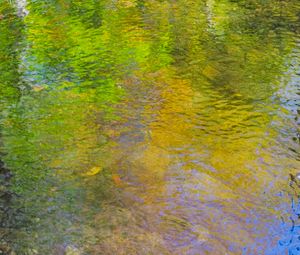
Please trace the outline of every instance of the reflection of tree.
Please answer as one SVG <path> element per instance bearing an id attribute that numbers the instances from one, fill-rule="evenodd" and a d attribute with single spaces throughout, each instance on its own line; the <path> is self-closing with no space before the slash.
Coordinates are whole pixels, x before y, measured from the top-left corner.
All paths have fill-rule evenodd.
<path id="1" fill-rule="evenodd" d="M 238 93 L 251 98 L 265 98 L 270 96 L 275 91 L 278 84 L 278 77 L 283 73 L 285 61 L 284 57 L 291 51 L 293 35 L 289 32 L 293 32 L 296 22 L 298 9 L 292 7 L 294 4 L 289 2 L 289 7 L 286 12 L 282 14 L 283 18 L 278 18 L 278 14 L 282 1 L 269 3 L 269 5 L 252 1 L 258 8 L 249 8 L 247 4 L 243 0 L 238 3 L 224 1 L 209 1 L 207 5 L 201 4 L 195 8 L 194 4 L 183 3 L 179 2 L 174 9 L 175 16 L 179 17 L 174 30 L 180 40 L 175 41 L 175 48 L 184 54 L 175 54 L 185 58 L 178 62 L 181 65 L 187 65 L 188 72 L 184 71 L 182 73 L 188 73 L 194 79 L 199 79 L 195 83 L 197 84 L 205 82 L 201 76 L 201 72 L 214 86 L 216 90 L 222 90 L 222 93 Z M 181 18 L 187 9 L 192 11 L 185 18 Z M 194 9 L 200 10 L 195 14 L 192 13 Z"/>
<path id="2" fill-rule="evenodd" d="M 5 153 L 5 144 L 3 141 L 3 134 L 5 131 L 5 117 L 9 115 L 12 108 L 14 108 L 20 95 L 18 88 L 20 82 L 19 67 L 20 63 L 19 56 L 19 45 L 22 34 L 22 23 L 16 16 L 12 7 L 7 1 L 1 2 L 0 9 L 0 188 L 1 186 L 0 195 L 0 251 L 4 254 L 8 254 L 12 251 L 7 243 L 9 240 L 8 236 L 11 234 L 12 230 L 19 227 L 20 222 L 17 221 L 18 207 L 12 205 L 12 201 L 15 197 L 15 194 L 11 191 L 10 182 L 12 174 L 4 163 Z"/>
<path id="3" fill-rule="evenodd" d="M 204 144 L 211 144 L 211 163 L 218 169 L 228 169 L 228 175 L 234 178 L 253 155 L 261 143 L 258 137 L 263 137 L 266 132 L 271 132 L 270 137 L 279 135 L 273 130 L 269 131 L 272 120 L 271 114 L 277 109 L 271 98 L 280 87 L 280 77 L 284 76 L 289 56 L 293 48 L 294 32 L 299 11 L 295 2 L 273 1 L 262 2 L 258 1 L 209 1 L 195 4 L 194 1 L 179 1 L 173 4 L 172 17 L 175 21 L 173 26 L 172 35 L 174 48 L 175 64 L 182 77 L 190 80 L 195 92 L 194 101 L 197 119 L 203 117 L 203 131 L 199 130 L 199 140 Z M 234 183 L 235 186 L 248 185 L 246 180 L 239 183 Z M 286 5 L 287 9 L 282 8 L 282 4 Z M 265 109 L 267 103 L 268 113 Z"/>
<path id="4" fill-rule="evenodd" d="M 271 125 L 273 120 L 272 116 L 280 106 L 272 103 L 272 96 L 283 86 L 280 82 L 285 73 L 293 48 L 294 32 L 298 8 L 287 8 L 293 13 L 282 13 L 285 17 L 278 26 L 277 6 L 259 5 L 264 11 L 248 8 L 224 1 L 215 3 L 211 6 L 209 19 L 203 15 L 207 6 L 193 1 L 178 1 L 172 5 L 171 15 L 172 24 L 170 38 L 171 51 L 176 61 L 173 66 L 180 75 L 176 80 L 167 81 L 161 75 L 162 83 L 168 84 L 161 95 L 164 99 L 157 120 L 150 126 L 152 135 L 151 146 L 144 152 L 145 158 L 155 158 L 158 153 L 164 158 L 163 152 L 175 148 L 181 153 L 174 152 L 174 164 L 178 159 L 175 155 L 181 155 L 185 170 L 196 169 L 200 172 L 206 172 L 216 186 L 214 190 L 219 198 L 218 205 L 225 208 L 227 214 L 234 214 L 232 221 L 239 217 L 241 208 L 231 211 L 221 196 L 226 194 L 224 184 L 232 195 L 239 193 L 248 203 L 237 201 L 233 197 L 231 203 L 240 203 L 250 210 L 257 210 L 257 214 L 279 216 L 279 212 L 274 209 L 280 203 L 280 199 L 274 199 L 268 209 L 264 204 L 256 201 L 255 194 L 259 195 L 265 188 L 275 190 L 284 183 L 280 181 L 266 188 L 265 184 L 274 181 L 274 174 L 287 175 L 289 158 L 281 157 L 279 165 L 277 152 L 266 149 L 276 145 L 279 134 Z M 257 233 L 267 231 L 257 226 L 255 231 L 252 225 L 243 223 L 248 233 L 233 224 L 234 232 L 246 237 L 243 242 L 236 241 L 236 246 L 241 247 L 253 242 Z M 159 179 L 166 174 L 166 162 L 150 160 L 157 163 L 157 167 L 149 167 L 149 169 L 161 169 L 160 173 L 148 170 L 149 176 Z M 219 239 L 223 240 L 222 222 L 218 220 L 208 227 Z M 204 165 L 185 148 L 193 150 L 203 157 Z M 168 187 L 155 188 L 159 194 Z M 207 221 L 213 217 L 211 213 L 209 216 L 201 215 Z M 201 185 L 205 180 L 197 180 L 196 184 Z M 189 192 L 202 192 L 191 188 Z M 181 115 L 183 106 L 186 111 Z M 263 166 L 261 159 L 268 167 Z M 189 184 L 189 179 L 183 183 Z M 202 156 L 205 151 L 208 155 Z M 146 177 L 149 182 L 152 178 Z M 157 145 L 160 150 L 155 149 Z"/>
<path id="5" fill-rule="evenodd" d="M 1 112 L 7 106 L 11 103 L 11 100 L 15 100 L 19 94 L 17 87 L 19 83 L 20 78 L 18 74 L 19 66 L 19 59 L 18 44 L 21 37 L 21 29 L 22 24 L 16 17 L 11 6 L 7 1 L 3 2 L 0 7 L 0 47 L 0 71 L 1 75 L 0 80 L 0 102 Z"/>
<path id="6" fill-rule="evenodd" d="M 252 242 L 254 234 L 240 228 L 240 224 L 251 230 L 251 223 L 242 222 L 247 215 L 241 213 L 243 206 L 258 210 L 263 215 L 277 214 L 255 200 L 267 182 L 272 182 L 274 172 L 284 167 L 276 166 L 278 159 L 267 149 L 269 140 L 276 139 L 278 132 L 270 127 L 276 106 L 271 98 L 281 85 L 279 81 L 284 71 L 291 50 L 298 10 L 292 6 L 295 1 L 196 1 L 192 0 L 164 1 L 105 0 L 45 1 L 28 1 L 30 13 L 25 19 L 26 47 L 22 54 L 23 83 L 34 89 L 25 91 L 17 106 L 3 120 L 5 137 L 6 162 L 15 172 L 14 189 L 25 197 L 29 217 L 36 222 L 31 228 L 34 238 L 24 232 L 18 233 L 29 245 L 39 246 L 39 252 L 49 251 L 53 244 L 78 241 L 74 236 L 76 231 L 65 226 L 70 225 L 82 226 L 80 212 L 90 213 L 91 208 L 98 210 L 102 205 L 102 199 L 109 199 L 111 185 L 110 165 L 117 165 L 120 157 L 130 159 L 130 174 L 136 175 L 139 182 L 152 189 L 150 193 L 143 193 L 145 204 L 152 205 L 175 185 L 184 186 L 190 194 L 201 195 L 203 208 L 206 213 L 200 216 L 210 224 L 206 228 L 199 224 L 194 236 L 213 232 L 216 239 L 224 241 L 209 243 L 225 251 L 229 240 L 223 237 L 226 230 L 219 217 L 219 206 L 232 222 L 234 235 L 245 237 L 243 241 L 236 240 L 236 246 L 243 246 L 247 241 Z M 21 79 L 16 74 L 20 64 L 15 42 L 19 39 L 19 22 L 14 19 L 4 19 L 0 36 L 2 52 L 0 70 L 3 74 L 0 83 L 0 105 L 8 106 L 18 97 L 18 90 L 14 87 Z M 118 244 L 129 240 L 114 225 L 113 240 Z M 121 147 L 122 152 L 115 152 L 115 141 L 126 140 L 126 146 Z M 99 168 L 99 174 L 85 179 L 86 173 Z M 179 182 L 173 178 L 179 170 L 184 178 Z M 124 131 L 123 137 L 112 127 L 112 123 Z M 190 212 L 184 212 L 185 221 L 192 221 Z M 150 138 L 146 142 L 141 132 L 148 132 Z M 174 167 L 175 175 L 168 170 L 177 164 L 183 167 Z M 175 193 L 175 204 L 182 199 Z M 94 233 L 93 238 L 102 238 L 100 233 Z M 164 181 L 167 175 L 174 184 Z M 183 221 L 188 231 L 191 224 Z M 211 209 L 210 202 L 218 206 Z M 238 200 L 244 196 L 247 202 Z M 184 198 L 190 202 L 192 196 Z M 271 166 L 266 172 L 265 165 Z M 231 205 L 242 203 L 236 207 Z M 145 237 L 144 231 L 140 236 Z"/>
<path id="7" fill-rule="evenodd" d="M 100 167 L 104 174 L 111 159 L 109 153 L 114 144 L 108 140 L 109 122 L 115 119 L 114 106 L 123 94 L 122 87 L 129 77 L 148 69 L 155 71 L 169 63 L 167 44 L 168 37 L 162 32 L 158 35 L 154 43 L 150 40 L 150 33 L 144 30 L 141 23 L 140 10 L 141 6 L 136 7 L 134 1 L 119 1 L 117 5 L 110 2 L 101 2 L 102 7 L 97 7 L 100 1 L 28 1 L 29 14 L 24 20 L 26 28 L 25 48 L 22 54 L 23 61 L 21 67 L 24 73 L 22 77 L 26 88 L 32 87 L 32 90 L 25 90 L 17 106 L 5 120 L 5 150 L 7 154 L 5 160 L 14 173 L 13 189 L 23 197 L 27 218 L 33 223 L 26 227 L 30 234 L 22 230 L 14 233 L 15 246 L 19 245 L 18 252 L 24 254 L 35 246 L 39 246 L 39 252 L 46 253 L 53 248 L 53 244 L 61 244 L 65 242 L 80 242 L 76 237 L 76 230 L 68 229 L 68 225 L 83 227 L 81 213 L 85 208 L 98 210 L 104 194 L 108 193 L 112 183 L 107 180 L 103 185 L 102 175 L 90 177 L 96 181 L 86 180 L 81 176 L 94 167 Z M 92 188 L 84 189 L 87 182 Z"/>

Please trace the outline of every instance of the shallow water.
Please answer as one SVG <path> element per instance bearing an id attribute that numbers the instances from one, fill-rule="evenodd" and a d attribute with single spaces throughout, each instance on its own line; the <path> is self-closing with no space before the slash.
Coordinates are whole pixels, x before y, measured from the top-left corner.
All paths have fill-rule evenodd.
<path id="1" fill-rule="evenodd" d="M 300 255 L 300 180 L 297 175 L 300 171 L 300 4 L 297 0 L 283 1 L 213 1 L 180 0 L 176 1 L 108 0 L 30 0 L 17 2 L 2 0 L 0 6 L 0 99 L 1 239 L 0 250 L 5 254 L 29 255 L 66 254 L 206 254 L 223 255 L 239 254 Z"/>

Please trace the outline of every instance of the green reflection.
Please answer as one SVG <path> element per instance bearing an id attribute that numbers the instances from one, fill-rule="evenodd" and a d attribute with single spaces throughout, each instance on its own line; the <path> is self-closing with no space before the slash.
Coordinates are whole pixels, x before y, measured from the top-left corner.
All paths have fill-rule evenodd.
<path id="1" fill-rule="evenodd" d="M 16 254 L 194 254 L 200 250 L 202 254 L 239 254 L 246 249 L 249 254 L 285 252 L 289 247 L 278 248 L 276 243 L 289 232 L 282 227 L 280 217 L 285 221 L 294 213 L 289 211 L 290 201 L 288 197 L 275 195 L 287 189 L 289 174 L 299 170 L 297 137 L 298 125 L 297 99 L 288 93 L 283 94 L 291 84 L 297 89 L 297 72 L 292 67 L 300 60 L 297 52 L 299 27 L 298 20 L 300 7 L 297 1 L 213 1 L 180 0 L 176 1 L 100 0 L 45 0 L 37 1 L 29 0 L 26 5 L 29 15 L 17 18 L 15 6 L 7 1 L 0 3 L 0 70 L 1 144 L 2 160 L 14 176 L 10 181 L 10 191 L 15 193 L 9 206 L 20 210 L 12 215 L 12 229 L 5 238 Z M 292 99 L 296 104 L 286 106 Z"/>

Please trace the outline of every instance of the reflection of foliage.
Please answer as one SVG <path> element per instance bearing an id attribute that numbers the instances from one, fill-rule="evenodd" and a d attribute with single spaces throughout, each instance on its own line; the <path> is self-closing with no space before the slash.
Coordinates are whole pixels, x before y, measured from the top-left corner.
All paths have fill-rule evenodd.
<path id="1" fill-rule="evenodd" d="M 10 246 L 5 242 L 10 239 L 7 238 L 12 231 L 17 229 L 24 225 L 25 221 L 20 222 L 17 218 L 21 210 L 18 202 L 12 206 L 12 201 L 16 198 L 14 192 L 12 192 L 10 182 L 12 175 L 11 171 L 7 168 L 3 162 L 5 147 L 5 144 L 2 139 L 3 130 L 4 128 L 5 118 L 9 113 L 9 109 L 13 108 L 17 101 L 20 94 L 18 88 L 19 81 L 20 81 L 18 73 L 19 69 L 19 55 L 18 48 L 22 34 L 22 26 L 21 21 L 17 18 L 11 5 L 6 1 L 2 1 L 0 5 L 0 252 L 4 254 L 10 254 L 11 250 Z"/>
<path id="2" fill-rule="evenodd" d="M 17 49 L 21 36 L 22 26 L 21 22 L 17 19 L 11 6 L 5 2 L 0 4 L 0 71 L 1 75 L 0 80 L 0 111 L 2 111 L 4 106 L 12 100 L 17 99 L 19 92 L 18 94 L 17 86 L 19 82 L 19 76 L 17 75 L 19 66 L 19 55 Z"/>
<path id="3" fill-rule="evenodd" d="M 180 17 L 173 32 L 180 41 L 175 40 L 175 44 L 176 54 L 182 52 L 184 59 L 178 59 L 178 65 L 186 65 L 183 73 L 190 75 L 193 80 L 198 79 L 194 82 L 197 86 L 201 83 L 207 83 L 203 77 L 207 78 L 210 83 L 214 85 L 214 89 L 219 90 L 223 93 L 236 93 L 252 99 L 267 98 L 274 93 L 278 87 L 279 81 L 279 77 L 286 69 L 286 57 L 291 52 L 293 45 L 292 43 L 293 37 L 288 35 L 290 30 L 293 30 L 297 15 L 297 9 L 291 7 L 286 9 L 291 13 L 284 12 L 280 14 L 286 18 L 281 19 L 281 25 L 278 25 L 278 19 L 280 6 L 285 3 L 284 1 L 263 3 L 252 1 L 258 7 L 253 9 L 247 7 L 247 1 L 239 1 L 238 4 L 233 1 L 208 1 L 206 5 L 203 3 L 196 7 L 207 15 L 201 15 L 196 13 L 192 13 L 184 18 L 181 18 L 186 9 L 189 9 L 188 3 L 178 5 L 174 15 Z M 270 12 L 267 15 L 263 10 Z M 293 6 L 292 1 L 288 4 Z M 188 27 L 185 31 L 181 29 Z M 176 35 L 179 33 L 185 36 Z M 179 57 L 183 58 L 180 53 Z M 188 68 L 188 72 L 184 71 Z"/>
<path id="4" fill-rule="evenodd" d="M 78 233 L 92 240 L 89 249 L 112 249 L 114 254 L 124 244 L 124 253 L 138 250 L 145 240 L 155 250 L 164 245 L 161 236 L 153 234 L 149 235 L 135 225 L 134 234 L 126 236 L 130 231 L 128 225 L 136 220 L 130 209 L 121 208 L 120 195 L 115 193 L 111 166 L 119 160 L 115 142 L 119 136 L 113 125 L 124 125 L 129 134 L 131 126 L 142 126 L 149 129 L 149 142 L 137 155 L 131 153 L 132 168 L 144 169 L 139 174 L 139 181 L 159 187 L 145 198 L 149 204 L 165 191 L 164 175 L 170 164 L 179 157 L 184 162 L 186 170 L 195 169 L 202 171 L 216 169 L 220 172 L 202 174 L 199 183 L 210 188 L 208 194 L 219 198 L 234 199 L 233 190 L 247 189 L 256 194 L 270 176 L 266 173 L 260 174 L 261 179 L 256 182 L 254 173 L 260 167 L 253 158 L 257 149 L 264 145 L 261 140 L 267 129 L 273 138 L 278 134 L 273 130 L 268 130 L 272 118 L 260 103 L 269 104 L 283 74 L 291 51 L 298 10 L 293 8 L 294 1 L 249 1 L 211 0 L 205 1 L 183 0 L 176 1 L 94 0 L 36 1 L 32 0 L 27 2 L 30 13 L 23 21 L 16 18 L 11 6 L 6 3 L 0 5 L 0 105 L 3 118 L 0 119 L 5 163 L 14 173 L 12 190 L 22 196 L 26 214 L 33 226 L 16 234 L 16 246 L 20 246 L 20 254 L 26 253 L 28 247 L 38 246 L 40 253 L 48 252 L 53 246 L 66 242 L 84 244 L 85 239 L 80 243 Z M 272 154 L 263 151 L 261 157 L 273 164 Z M 102 231 L 98 232 L 86 222 L 92 218 Z M 198 153 L 208 165 L 199 165 Z M 21 83 L 23 90 L 21 99 L 17 88 Z M 129 237 L 143 240 L 137 245 Z M 92 245 L 105 239 L 100 248 Z M 107 225 L 110 215 L 115 222 Z M 23 51 L 17 48 L 22 39 Z M 218 229 L 217 223 L 211 223 L 212 227 Z M 173 152 L 175 159 L 169 159 Z M 130 135 L 123 140 L 132 139 Z M 269 110 L 274 111 L 273 104 Z"/>
<path id="5" fill-rule="evenodd" d="M 50 4 L 47 2 L 40 1 L 31 3 L 28 7 L 31 12 L 30 16 L 26 20 L 29 48 L 26 55 L 26 73 L 25 77 L 35 77 L 34 84 L 51 84 L 56 87 L 62 81 L 67 81 L 71 86 L 90 87 L 94 88 L 100 85 L 104 85 L 108 82 L 116 83 L 117 79 L 129 73 L 134 70 L 141 68 L 146 64 L 151 45 L 145 41 L 147 34 L 138 24 L 138 10 L 131 8 L 117 9 L 111 8 L 110 3 L 106 2 L 100 4 L 99 1 L 91 1 Z M 154 54 L 158 57 L 162 56 L 163 49 L 156 46 L 151 49 L 159 52 Z M 161 61 L 155 60 L 157 65 L 161 66 L 165 61 L 162 57 Z M 166 36 L 163 32 L 158 40 Z M 58 9 L 62 11 L 57 14 Z M 166 42 L 162 42 L 161 45 L 166 44 Z M 96 22 L 92 27 L 89 26 Z"/>

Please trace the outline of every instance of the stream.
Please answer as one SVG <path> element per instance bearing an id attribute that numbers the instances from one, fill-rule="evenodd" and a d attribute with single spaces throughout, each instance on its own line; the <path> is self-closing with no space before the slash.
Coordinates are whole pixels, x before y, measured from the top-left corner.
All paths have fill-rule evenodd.
<path id="1" fill-rule="evenodd" d="M 258 255 L 300 255 L 300 2 L 296 0 L 200 0 L 25 0 L 16 1 L 0 0 L 0 254 L 15 255 Z"/>

